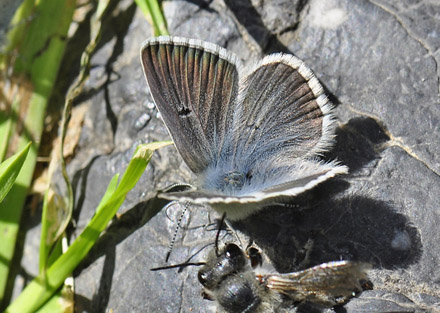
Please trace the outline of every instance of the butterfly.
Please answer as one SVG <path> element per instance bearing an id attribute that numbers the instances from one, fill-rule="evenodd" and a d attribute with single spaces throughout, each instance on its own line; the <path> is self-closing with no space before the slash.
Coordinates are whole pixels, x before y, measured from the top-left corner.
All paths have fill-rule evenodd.
<path id="1" fill-rule="evenodd" d="M 150 92 L 165 124 L 183 160 L 197 177 L 194 188 L 184 191 L 159 194 L 162 198 L 210 206 L 233 221 L 243 219 L 264 207 L 278 202 L 282 199 L 295 196 L 339 174 L 347 174 L 348 168 L 334 161 L 324 162 L 317 157 L 330 148 L 334 138 L 335 122 L 331 104 L 324 93 L 323 88 L 311 70 L 299 59 L 292 55 L 279 53 L 266 56 L 246 72 L 234 54 L 217 45 L 199 40 L 165 36 L 150 39 L 144 42 L 141 49 L 141 61 Z"/>

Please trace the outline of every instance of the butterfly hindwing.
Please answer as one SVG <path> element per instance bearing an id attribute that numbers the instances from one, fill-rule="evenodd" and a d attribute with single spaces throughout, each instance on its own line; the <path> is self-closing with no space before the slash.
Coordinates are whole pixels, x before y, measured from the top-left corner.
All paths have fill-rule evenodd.
<path id="1" fill-rule="evenodd" d="M 253 191 L 245 192 L 243 194 L 231 195 L 224 194 L 219 191 L 211 190 L 197 189 L 180 192 L 161 193 L 161 197 L 171 200 L 187 201 L 199 204 L 209 204 L 215 208 L 217 204 L 252 204 L 256 207 L 258 202 L 266 206 L 277 202 L 278 198 L 295 196 L 304 192 L 314 187 L 320 183 L 337 175 L 348 172 L 346 166 L 340 166 L 331 164 L 323 164 L 304 161 L 304 164 L 310 165 L 304 169 L 296 168 L 297 174 L 296 179 L 278 183 L 261 188 L 257 188 Z M 285 169 L 279 169 L 280 171 L 285 171 Z"/>

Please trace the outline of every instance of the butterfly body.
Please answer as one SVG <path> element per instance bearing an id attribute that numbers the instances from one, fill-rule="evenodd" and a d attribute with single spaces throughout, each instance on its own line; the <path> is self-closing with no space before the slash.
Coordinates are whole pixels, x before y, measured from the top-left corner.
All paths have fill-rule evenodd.
<path id="1" fill-rule="evenodd" d="M 316 158 L 322 152 L 328 150 L 333 140 L 335 120 L 331 112 L 331 105 L 323 92 L 323 88 L 309 68 L 299 59 L 292 55 L 278 54 L 267 56 L 245 73 L 237 58 L 230 52 L 214 44 L 198 40 L 175 37 L 157 37 L 146 41 L 141 50 L 141 60 L 150 91 L 173 140 L 184 161 L 197 176 L 196 189 L 183 192 L 162 194 L 164 198 L 209 205 L 232 220 L 242 219 L 279 198 L 295 196 L 336 175 L 346 173 L 347 168 L 334 162 L 323 162 Z"/>

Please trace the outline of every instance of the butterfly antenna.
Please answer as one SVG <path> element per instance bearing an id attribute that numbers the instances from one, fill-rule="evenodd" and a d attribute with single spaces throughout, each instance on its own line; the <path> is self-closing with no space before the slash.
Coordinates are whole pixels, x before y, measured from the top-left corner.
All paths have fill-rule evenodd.
<path id="1" fill-rule="evenodd" d="M 187 210 L 188 206 L 188 202 L 187 201 L 184 205 L 184 209 L 181 214 L 177 222 L 177 225 L 174 233 L 167 253 L 165 262 L 168 262 L 170 256 L 173 249 L 177 234 L 181 224 L 183 217 Z"/>
<path id="2" fill-rule="evenodd" d="M 218 246 L 218 244 L 220 233 L 222 229 L 223 225 L 225 221 L 226 216 L 226 212 L 224 212 L 220 220 L 218 230 L 216 234 L 215 241 L 215 253 L 218 258 L 220 256 Z"/>
<path id="3" fill-rule="evenodd" d="M 211 243 L 202 247 L 196 252 L 187 259 L 186 261 L 179 264 L 163 266 L 150 269 L 150 271 L 156 271 L 169 269 L 174 268 L 180 268 L 179 271 L 183 268 L 187 266 L 199 266 L 204 265 L 207 263 L 205 262 L 190 262 L 191 259 L 197 255 L 206 248 L 211 245 L 213 244 Z"/>
<path id="4" fill-rule="evenodd" d="M 151 268 L 150 271 L 156 271 L 169 269 L 176 268 L 180 268 L 188 266 L 201 266 L 206 264 L 206 262 L 188 262 L 190 263 L 185 263 L 170 265 L 161 267 Z"/>

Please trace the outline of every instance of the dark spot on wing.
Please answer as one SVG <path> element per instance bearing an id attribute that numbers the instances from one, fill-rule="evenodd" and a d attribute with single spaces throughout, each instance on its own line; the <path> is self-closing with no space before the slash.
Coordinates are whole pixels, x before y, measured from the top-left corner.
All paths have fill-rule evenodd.
<path id="1" fill-rule="evenodd" d="M 253 176 L 251 171 L 248 171 L 246 175 L 247 176 L 245 176 L 248 181 L 252 179 Z"/>
<path id="2" fill-rule="evenodd" d="M 191 110 L 189 108 L 183 107 L 182 108 L 178 110 L 178 115 L 182 117 L 188 116 L 191 112 Z"/>

